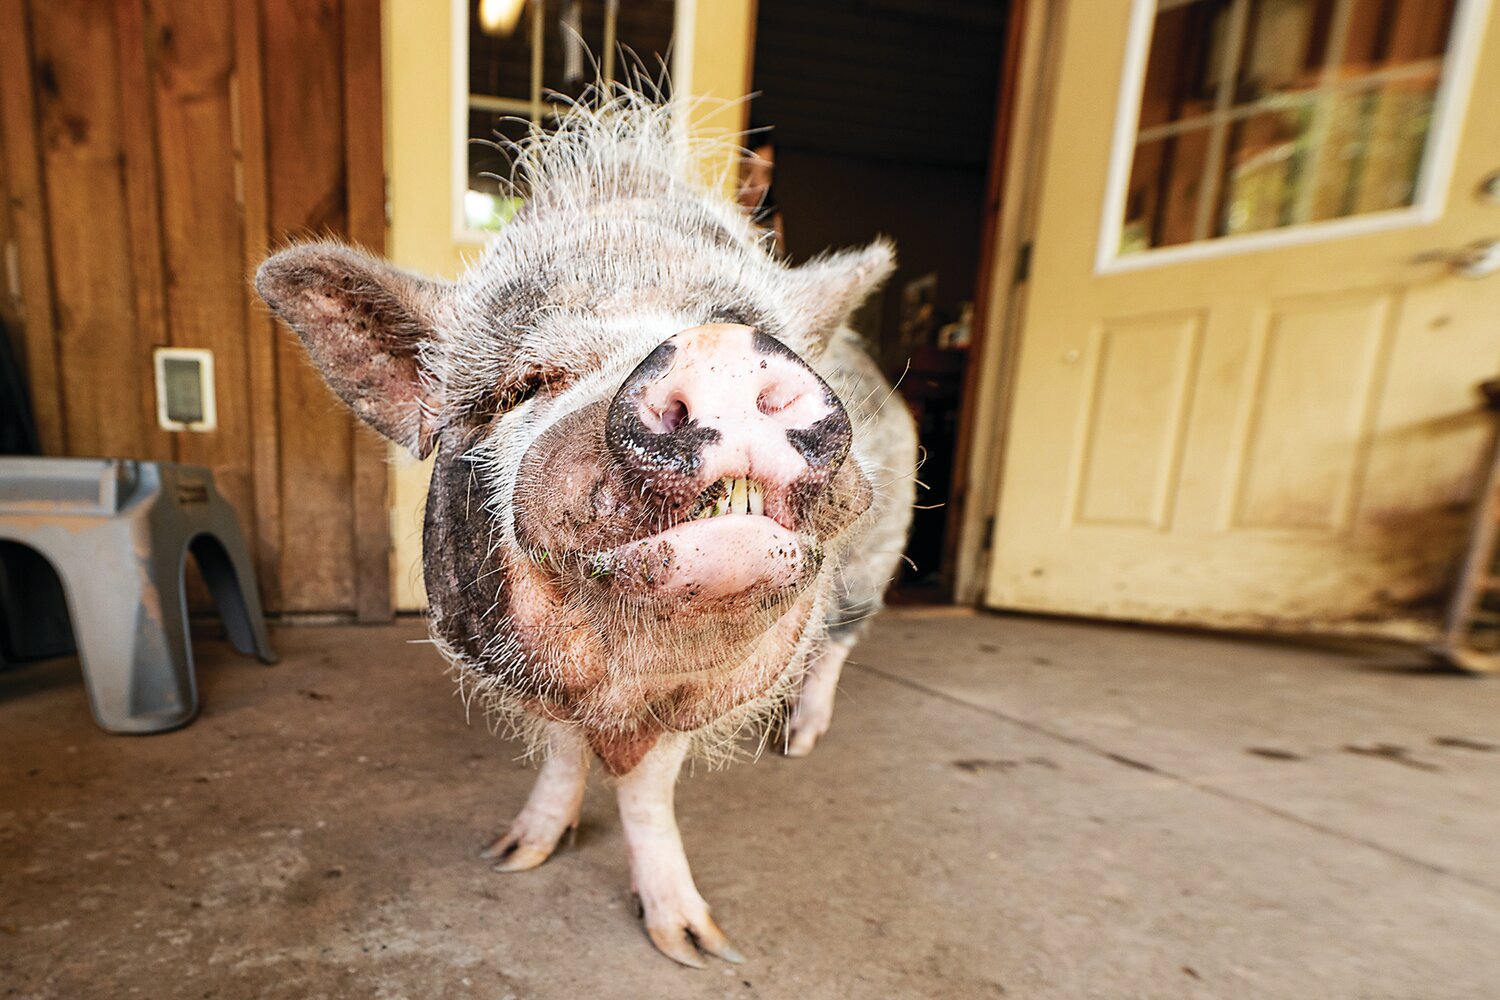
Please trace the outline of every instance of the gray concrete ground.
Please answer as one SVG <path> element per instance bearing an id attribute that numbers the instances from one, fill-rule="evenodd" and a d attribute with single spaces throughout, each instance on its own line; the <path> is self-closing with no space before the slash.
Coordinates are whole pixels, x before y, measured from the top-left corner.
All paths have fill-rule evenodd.
<path id="1" fill-rule="evenodd" d="M 204 714 L 190 729 L 156 738 L 109 738 L 90 725 L 74 663 L 0 673 L 0 996 L 180 998 L 965 997 L 1494 998 L 1500 990 L 1500 683 L 1420 671 L 1398 654 L 970 614 L 945 608 L 889 612 L 854 656 L 830 738 L 805 762 L 777 757 L 685 779 L 678 809 L 700 886 L 749 962 L 692 972 L 654 954 L 632 915 L 620 828 L 602 780 L 590 790 L 579 840 L 531 874 L 496 875 L 474 853 L 524 799 L 531 774 L 508 745 L 465 717 L 420 626 L 279 630 L 283 664 L 266 669 L 216 643 L 199 644 Z"/>

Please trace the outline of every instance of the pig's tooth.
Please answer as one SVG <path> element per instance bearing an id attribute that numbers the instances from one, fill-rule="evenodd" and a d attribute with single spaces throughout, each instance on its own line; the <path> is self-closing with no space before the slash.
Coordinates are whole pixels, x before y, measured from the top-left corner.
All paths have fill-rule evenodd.
<path id="1" fill-rule="evenodd" d="M 748 513 L 749 504 L 748 493 L 748 481 L 743 478 L 738 478 L 734 481 L 734 485 L 730 499 L 730 513 L 743 514 Z"/>
<path id="2" fill-rule="evenodd" d="M 750 481 L 748 491 L 748 512 L 753 515 L 763 515 L 764 511 L 763 487 L 756 481 Z"/>
<path id="3" fill-rule="evenodd" d="M 711 510 L 711 516 L 718 516 L 729 512 L 730 508 L 730 493 L 726 490 L 715 502 Z"/>

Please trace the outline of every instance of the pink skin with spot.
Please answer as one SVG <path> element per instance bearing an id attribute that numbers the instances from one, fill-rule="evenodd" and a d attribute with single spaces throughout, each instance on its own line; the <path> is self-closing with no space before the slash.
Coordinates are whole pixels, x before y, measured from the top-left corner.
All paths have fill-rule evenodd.
<path id="1" fill-rule="evenodd" d="M 787 432 L 808 432 L 840 409 L 827 385 L 795 356 L 758 345 L 754 331 L 740 325 L 710 324 L 685 330 L 665 342 L 671 358 L 666 369 L 636 389 L 630 402 L 647 434 L 671 436 L 692 427 L 717 439 L 702 445 L 691 483 L 706 486 L 726 477 L 753 479 L 763 489 L 764 513 L 689 521 L 602 553 L 608 565 L 629 565 L 640 559 L 649 560 L 664 544 L 670 548 L 669 570 L 651 583 L 655 594 L 690 592 L 697 598 L 727 597 L 758 587 L 793 587 L 807 570 L 804 548 L 811 541 L 794 508 L 794 490 L 827 481 L 823 470 L 811 468 L 807 457 L 794 446 Z"/>
<path id="2" fill-rule="evenodd" d="M 786 354 L 765 352 L 755 347 L 754 331 L 743 325 L 709 324 L 683 331 L 667 341 L 674 349 L 670 367 L 639 395 L 639 415 L 648 429 L 657 432 L 673 432 L 688 420 L 722 434 L 720 441 L 707 449 L 701 475 L 710 481 L 726 476 L 741 476 L 780 486 L 790 485 L 809 471 L 806 459 L 789 442 L 786 431 L 809 429 L 835 410 L 827 385 L 805 364 Z"/>
<path id="3" fill-rule="evenodd" d="M 741 515 L 684 523 L 648 538 L 609 550 L 605 555 L 612 565 L 630 566 L 638 561 L 650 563 L 664 542 L 671 547 L 670 569 L 652 582 L 654 592 L 661 595 L 691 593 L 693 597 L 707 599 L 735 596 L 758 586 L 781 588 L 794 586 L 804 574 L 805 562 L 799 536 L 769 516 Z"/>

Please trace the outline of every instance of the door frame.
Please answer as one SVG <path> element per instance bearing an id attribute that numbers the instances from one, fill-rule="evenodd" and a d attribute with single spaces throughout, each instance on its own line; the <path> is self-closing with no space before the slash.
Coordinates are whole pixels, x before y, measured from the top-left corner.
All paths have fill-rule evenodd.
<path id="1" fill-rule="evenodd" d="M 1041 180 L 1051 129 L 1051 117 L 1066 0 L 1013 0 L 1001 73 L 994 141 L 985 203 L 986 215 L 976 287 L 974 337 L 964 381 L 944 558 L 954 604 L 977 606 L 983 601 L 1009 428 L 1017 352 L 1024 312 L 1029 249 L 1035 236 Z"/>

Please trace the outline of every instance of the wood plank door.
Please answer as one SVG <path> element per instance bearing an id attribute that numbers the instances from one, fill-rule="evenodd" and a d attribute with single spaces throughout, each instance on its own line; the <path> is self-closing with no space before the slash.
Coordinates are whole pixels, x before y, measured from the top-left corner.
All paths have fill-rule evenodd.
<path id="1" fill-rule="evenodd" d="M 1500 93 L 1500 23 L 1484 0 L 1111 0 L 1069 3 L 1062 21 L 1056 82 L 987 593 L 990 606 L 1161 622 L 1431 636 L 1460 551 L 1487 424 L 1476 412 L 1475 384 L 1500 370 L 1500 277 L 1460 277 L 1454 260 L 1500 237 L 1500 136 L 1487 95 Z"/>
<path id="2" fill-rule="evenodd" d="M 261 0 L 262 72 L 267 170 L 265 199 L 272 247 L 294 238 L 341 236 L 383 253 L 385 232 L 379 0 Z M 374 433 L 356 422 L 330 392 L 289 330 L 278 325 L 276 357 L 280 473 L 282 609 L 303 612 L 355 610 L 362 621 L 388 617 L 391 609 L 385 444 Z"/>
<path id="3" fill-rule="evenodd" d="M 387 617 L 390 611 L 384 448 L 353 421 L 303 360 L 293 338 L 255 299 L 248 279 L 269 248 L 295 236 L 342 236 L 382 250 L 384 233 L 379 1 L 363 0 L 0 0 L 0 120 L 4 129 L 5 231 L 14 235 L 23 318 L 20 348 L 45 452 L 175 461 L 209 466 L 240 518 L 256 556 L 264 604 L 270 611 Z M 218 428 L 206 433 L 164 431 L 156 423 L 152 350 L 160 346 L 201 348 L 214 352 Z"/>

